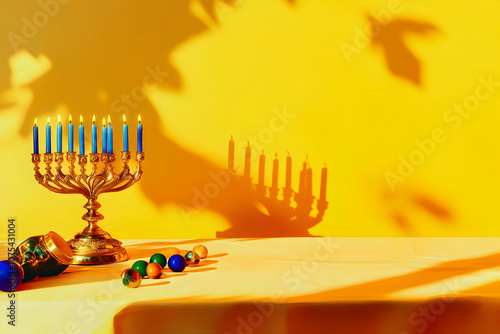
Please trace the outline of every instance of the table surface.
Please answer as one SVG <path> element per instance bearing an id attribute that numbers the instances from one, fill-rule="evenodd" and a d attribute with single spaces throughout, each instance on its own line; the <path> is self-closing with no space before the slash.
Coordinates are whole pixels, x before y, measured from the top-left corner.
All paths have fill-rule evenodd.
<path id="1" fill-rule="evenodd" d="M 52 333 L 125 332 L 142 322 L 150 324 L 156 321 L 163 324 L 160 330 L 167 330 L 169 320 L 176 326 L 174 319 L 207 321 L 206 326 L 216 326 L 215 332 L 261 332 L 290 333 L 294 330 L 271 329 L 281 324 L 296 328 L 293 324 L 295 311 L 299 318 L 318 305 L 344 305 L 343 311 L 353 305 L 378 305 L 377 310 L 391 309 L 394 314 L 394 305 L 401 304 L 405 316 L 385 333 L 410 333 L 420 326 L 412 324 L 411 315 L 416 306 L 438 298 L 446 305 L 462 300 L 481 300 L 483 310 L 494 312 L 500 309 L 496 303 L 500 296 L 500 238 L 274 238 L 268 239 L 129 240 L 123 241 L 132 260 L 115 264 L 95 266 L 71 266 L 58 277 L 40 278 L 20 285 L 16 296 L 17 318 L 17 329 L 23 332 Z M 195 244 L 205 244 L 209 250 L 209 256 L 196 267 L 188 267 L 183 273 L 173 273 L 167 269 L 161 279 L 144 279 L 140 287 L 136 289 L 125 288 L 120 281 L 120 273 L 139 259 L 149 260 L 150 255 L 172 246 L 189 251 Z M 268 310 L 277 319 L 261 324 L 261 319 L 267 319 Z M 3 319 L 0 323 L 0 331 L 12 330 Z M 2 293 L 0 305 L 7 305 L 7 294 Z M 0 254 L 6 254 L 6 243 L 1 243 Z M 289 305 L 305 307 L 301 312 Z M 187 324 L 182 332 L 190 333 Z M 255 310 L 264 315 L 259 317 Z M 344 314 L 341 319 L 350 318 Z M 224 324 L 219 321 L 222 316 Z"/>

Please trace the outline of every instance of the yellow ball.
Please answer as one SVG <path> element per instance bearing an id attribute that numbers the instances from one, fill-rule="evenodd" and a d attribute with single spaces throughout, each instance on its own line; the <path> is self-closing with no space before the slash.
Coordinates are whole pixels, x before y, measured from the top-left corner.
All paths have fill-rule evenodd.
<path id="1" fill-rule="evenodd" d="M 194 252 L 198 254 L 201 259 L 202 259 L 206 258 L 208 254 L 208 250 L 205 246 L 200 244 L 201 245 L 196 245 L 193 249 Z"/>

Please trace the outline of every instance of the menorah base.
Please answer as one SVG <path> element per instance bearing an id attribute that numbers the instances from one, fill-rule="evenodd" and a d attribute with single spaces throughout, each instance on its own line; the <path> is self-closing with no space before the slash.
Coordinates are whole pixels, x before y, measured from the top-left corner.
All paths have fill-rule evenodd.
<path id="1" fill-rule="evenodd" d="M 101 234 L 94 236 L 85 235 L 81 233 L 75 236 L 75 238 L 68 241 L 73 251 L 73 259 L 72 264 L 85 265 L 89 265 L 106 264 L 125 261 L 129 260 L 129 257 L 121 242 L 110 237 L 108 233 L 104 232 L 105 235 Z"/>

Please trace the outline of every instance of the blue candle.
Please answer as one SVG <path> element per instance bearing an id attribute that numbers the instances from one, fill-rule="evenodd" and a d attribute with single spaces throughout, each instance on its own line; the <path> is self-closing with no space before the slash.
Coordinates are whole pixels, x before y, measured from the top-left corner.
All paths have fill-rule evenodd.
<path id="1" fill-rule="evenodd" d="M 107 137 L 107 153 L 109 154 L 113 154 L 113 131 L 111 123 L 110 117 L 108 114 L 108 118 Z"/>
<path id="2" fill-rule="evenodd" d="M 107 132 L 105 124 L 105 119 L 103 116 L 102 129 L 102 153 L 107 153 Z"/>
<path id="3" fill-rule="evenodd" d="M 124 121 L 123 128 L 123 151 L 127 152 L 128 150 L 129 152 L 129 145 L 128 130 L 128 126 L 126 122 L 126 118 L 124 114 L 123 116 L 123 123 Z"/>
<path id="4" fill-rule="evenodd" d="M 58 117 L 57 134 L 57 153 L 62 153 L 62 129 L 61 118 L 59 114 Z"/>
<path id="5" fill-rule="evenodd" d="M 33 153 L 35 154 L 39 154 L 39 139 L 37 122 L 37 118 L 35 118 L 33 129 Z"/>
<path id="6" fill-rule="evenodd" d="M 141 117 L 139 114 L 138 118 L 137 135 L 137 152 L 143 152 L 143 144 L 142 146 L 143 140 L 143 126 L 141 122 Z"/>
<path id="7" fill-rule="evenodd" d="M 85 148 L 84 129 L 83 122 L 83 118 L 80 114 L 79 136 L 79 154 L 81 155 L 85 155 Z"/>
<path id="8" fill-rule="evenodd" d="M 50 117 L 48 117 L 48 119 L 46 127 L 46 154 L 51 153 L 51 127 L 49 123 L 50 123 Z"/>
<path id="9" fill-rule="evenodd" d="M 91 129 L 92 147 L 92 153 L 95 154 L 97 153 L 97 128 L 95 122 L 95 115 L 93 115 Z"/>
<path id="10" fill-rule="evenodd" d="M 74 134 L 74 127 L 72 121 L 72 117 L 73 116 L 69 115 L 68 134 L 68 152 L 74 152 L 73 148 Z"/>

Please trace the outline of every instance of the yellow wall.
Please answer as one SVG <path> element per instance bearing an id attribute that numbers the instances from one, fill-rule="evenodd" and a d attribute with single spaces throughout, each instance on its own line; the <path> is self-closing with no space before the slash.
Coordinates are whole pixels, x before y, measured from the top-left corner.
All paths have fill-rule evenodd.
<path id="1" fill-rule="evenodd" d="M 499 125 L 500 86 L 482 87 L 481 78 L 500 82 L 498 2 L 401 1 L 395 8 L 386 1 L 236 1 L 231 8 L 221 1 L 162 1 L 153 6 L 137 1 L 74 1 L 51 8 L 54 15 L 14 51 L 8 33 L 23 34 L 24 16 L 30 21 L 43 9 L 37 2 L 3 2 L 0 12 L 0 89 L 0 218 L 16 217 L 19 239 L 53 230 L 68 238 L 83 228 L 83 196 L 53 194 L 34 181 L 30 154 L 32 150 L 31 128 L 34 117 L 41 119 L 83 115 L 89 124 L 92 113 L 99 119 L 110 114 L 118 124 L 122 113 L 112 101 L 140 86 L 150 67 L 169 73 L 155 89 L 147 89 L 148 98 L 126 112 L 132 126 L 140 112 L 144 122 L 146 158 L 143 181 L 124 192 L 100 196 L 106 218 L 101 225 L 117 238 L 185 238 L 210 237 L 232 226 L 221 206 L 188 214 L 181 208 L 192 204 L 194 188 L 206 185 L 208 173 L 226 167 L 228 138 L 233 134 L 237 147 L 251 137 L 261 137 L 277 111 L 295 115 L 288 124 L 261 145 L 267 155 L 268 171 L 275 151 L 279 154 L 283 176 L 286 151 L 293 156 L 294 188 L 298 189 L 298 171 L 307 154 L 314 172 L 314 194 L 319 195 L 319 173 L 324 162 L 329 167 L 327 200 L 331 203 L 323 221 L 308 231 L 313 235 L 334 236 L 500 236 L 500 213 L 496 210 L 500 195 Z M 398 172 L 399 156 L 407 158 L 419 148 L 415 141 L 431 138 L 434 129 L 441 129 L 445 137 L 415 170 L 392 190 L 386 181 L 386 172 Z M 348 60 L 341 50 L 348 44 L 356 47 L 357 29 L 365 29 L 371 13 L 391 10 L 398 12 L 374 39 L 379 44 L 362 46 Z M 476 93 L 485 97 L 467 118 L 461 118 L 447 110 L 457 104 L 471 102 Z M 243 152 L 237 149 L 236 158 L 240 168 L 243 163 Z M 226 203 L 237 211 L 239 203 L 235 200 Z M 254 158 L 252 175 L 256 178 L 257 162 Z M 120 137 L 115 135 L 115 151 L 120 146 Z M 131 132 L 132 149 L 135 149 L 135 133 Z M 1 228 L 0 238 L 4 240 L 6 229 Z M 45 144 L 41 127 L 41 150 Z M 415 78 L 420 67 L 421 81 Z"/>

